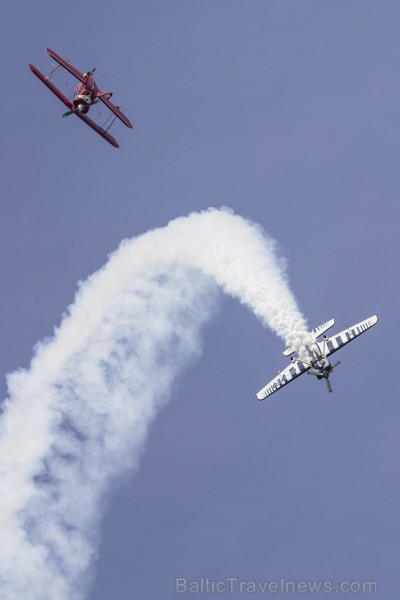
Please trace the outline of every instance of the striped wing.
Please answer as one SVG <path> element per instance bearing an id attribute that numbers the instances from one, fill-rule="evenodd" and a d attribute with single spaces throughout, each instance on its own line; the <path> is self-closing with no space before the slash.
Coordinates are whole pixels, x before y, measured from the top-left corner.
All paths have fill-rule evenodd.
<path id="1" fill-rule="evenodd" d="M 332 336 L 325 341 L 325 349 L 326 357 L 334 353 L 339 349 L 355 339 L 362 334 L 367 331 L 377 323 L 378 319 L 377 315 L 374 315 L 369 318 L 354 325 Z"/>
<path id="2" fill-rule="evenodd" d="M 310 365 L 306 365 L 302 362 L 296 359 L 296 362 L 293 362 L 289 365 L 282 371 L 272 380 L 261 389 L 256 395 L 259 400 L 263 400 L 289 383 L 310 369 Z"/>

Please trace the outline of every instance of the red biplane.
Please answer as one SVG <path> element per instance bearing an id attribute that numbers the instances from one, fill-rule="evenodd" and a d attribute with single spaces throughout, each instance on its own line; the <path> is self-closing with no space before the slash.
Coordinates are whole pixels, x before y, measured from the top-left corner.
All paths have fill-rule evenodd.
<path id="1" fill-rule="evenodd" d="M 47 53 L 58 63 L 46 77 L 33 65 L 29 64 L 31 71 L 70 109 L 62 116 L 76 115 L 90 127 L 116 148 L 119 147 L 118 143 L 108 132 L 111 126 L 117 118 L 128 127 L 132 129 L 132 125 L 128 118 L 122 113 L 119 107 L 111 102 L 110 99 L 112 92 L 103 92 L 99 90 L 93 76 L 94 69 L 85 73 L 81 73 L 67 61 L 62 58 L 49 48 L 46 49 Z M 60 69 L 64 69 L 78 80 L 74 93 L 72 103 L 63 93 L 51 80 L 52 78 Z M 87 116 L 90 107 L 100 101 L 112 112 L 112 119 L 110 123 L 103 126 L 97 123 Z"/>

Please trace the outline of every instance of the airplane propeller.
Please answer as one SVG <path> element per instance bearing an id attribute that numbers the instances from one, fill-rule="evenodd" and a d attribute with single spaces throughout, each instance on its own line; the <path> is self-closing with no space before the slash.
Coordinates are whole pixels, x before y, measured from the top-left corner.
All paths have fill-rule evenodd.
<path id="1" fill-rule="evenodd" d="M 62 115 L 62 117 L 66 117 L 77 112 L 78 109 L 74 107 L 74 108 L 68 111 Z M 89 106 L 89 107 L 99 102 L 99 100 L 94 100 Z"/>
<path id="2" fill-rule="evenodd" d="M 62 117 L 66 117 L 70 115 L 75 113 L 76 111 L 75 107 L 74 109 L 71 110 L 66 112 L 67 113 L 62 114 Z"/>

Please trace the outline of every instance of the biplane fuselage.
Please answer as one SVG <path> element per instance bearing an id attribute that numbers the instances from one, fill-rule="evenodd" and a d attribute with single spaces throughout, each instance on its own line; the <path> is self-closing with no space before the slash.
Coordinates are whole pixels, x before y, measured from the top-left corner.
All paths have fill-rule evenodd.
<path id="1" fill-rule="evenodd" d="M 98 90 L 96 83 L 94 79 L 93 75 L 89 74 L 86 78 L 86 83 L 79 82 L 76 87 L 74 93 L 73 104 L 75 109 L 85 114 L 89 111 L 90 105 L 95 101 Z"/>

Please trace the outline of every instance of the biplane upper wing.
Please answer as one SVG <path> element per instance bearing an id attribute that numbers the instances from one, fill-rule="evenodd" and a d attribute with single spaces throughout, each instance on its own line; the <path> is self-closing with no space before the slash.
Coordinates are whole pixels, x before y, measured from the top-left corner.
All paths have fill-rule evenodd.
<path id="1" fill-rule="evenodd" d="M 119 107 L 111 102 L 107 97 L 107 96 L 100 93 L 97 97 L 106 105 L 108 109 L 114 113 L 127 127 L 132 128 L 133 128 L 133 126 L 129 120 L 122 112 Z"/>
<path id="2" fill-rule="evenodd" d="M 297 361 L 291 363 L 272 380 L 263 387 L 256 395 L 259 400 L 263 400 L 275 392 L 301 375 L 309 370 L 311 366 L 305 364 L 299 360 L 295 360 Z"/>
<path id="3" fill-rule="evenodd" d="M 75 77 L 82 83 L 85 83 L 85 78 L 84 78 L 82 73 L 74 67 L 67 61 L 65 60 L 48 47 L 46 50 L 49 55 L 64 68 Z"/>
<path id="4" fill-rule="evenodd" d="M 30 69 L 71 111 L 74 107 L 70 100 L 55 86 L 49 78 L 45 76 L 33 65 L 29 64 Z M 119 145 L 113 136 L 112 136 L 106 131 L 86 115 L 78 111 L 74 111 L 74 114 L 77 116 L 112 145 L 118 149 Z"/>
<path id="5" fill-rule="evenodd" d="M 377 323 L 378 319 L 377 315 L 373 315 L 367 319 L 356 324 L 334 335 L 323 342 L 325 345 L 325 355 L 328 356 L 332 354 L 345 345 L 352 341 Z"/>

